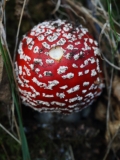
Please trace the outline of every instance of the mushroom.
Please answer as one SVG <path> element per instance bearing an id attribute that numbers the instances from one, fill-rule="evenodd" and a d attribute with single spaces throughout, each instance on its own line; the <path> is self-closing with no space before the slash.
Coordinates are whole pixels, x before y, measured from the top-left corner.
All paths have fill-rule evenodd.
<path id="1" fill-rule="evenodd" d="M 24 36 L 19 45 L 15 63 L 15 68 L 19 91 L 23 104 L 29 106 L 38 111 L 43 112 L 58 112 L 68 114 L 68 113 L 77 112 L 86 107 L 92 104 L 95 99 L 100 95 L 104 86 L 103 79 L 103 73 L 101 69 L 101 64 L 100 51 L 98 47 L 98 44 L 88 32 L 88 30 L 81 25 L 80 26 L 76 26 L 65 20 L 61 20 L 60 19 L 53 21 L 49 21 L 40 23 L 34 27 Z"/>

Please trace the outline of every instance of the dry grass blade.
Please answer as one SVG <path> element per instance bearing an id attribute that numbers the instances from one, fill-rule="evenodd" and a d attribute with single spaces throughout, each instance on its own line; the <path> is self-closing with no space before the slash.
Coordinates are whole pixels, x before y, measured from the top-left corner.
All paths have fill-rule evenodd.
<path id="1" fill-rule="evenodd" d="M 23 6 L 21 12 L 20 18 L 19 22 L 16 36 L 16 40 L 14 52 L 14 56 L 13 61 L 15 61 L 16 52 L 17 48 L 18 40 L 20 28 L 22 20 L 23 14 L 25 7 L 25 6 L 27 2 L 27 0 L 24 0 Z"/>
<path id="2" fill-rule="evenodd" d="M 84 7 L 83 6 L 81 3 L 76 1 L 75 3 L 73 0 L 66 0 L 69 5 L 77 10 L 83 15 L 90 21 L 95 22 L 102 28 L 103 27 L 103 23 L 102 23 L 99 21 L 94 17 L 92 15 L 90 12 L 90 10 L 89 10 Z"/>
<path id="3" fill-rule="evenodd" d="M 119 131 L 119 128 L 115 133 L 113 137 L 111 139 L 108 145 L 108 147 L 105 155 L 103 159 L 104 160 L 106 160 L 111 148 L 113 142 L 117 136 Z"/>
<path id="4" fill-rule="evenodd" d="M 61 3 L 61 0 L 58 0 L 57 4 L 56 4 L 55 8 L 52 12 L 51 14 L 55 14 L 56 11 L 58 11 Z"/>
<path id="5" fill-rule="evenodd" d="M 71 156 L 71 160 L 75 160 L 72 147 L 73 146 L 69 145 L 70 154 Z"/>
<path id="6" fill-rule="evenodd" d="M 7 160 L 11 160 L 10 159 L 8 155 L 7 151 L 4 145 L 4 144 L 1 143 L 1 146 L 6 156 Z"/>
<path id="7" fill-rule="evenodd" d="M 8 134 L 17 142 L 20 144 L 22 143 L 12 134 L 1 124 L 0 123 L 0 127 Z"/>
<path id="8" fill-rule="evenodd" d="M 0 82 L 1 84 L 2 78 L 3 66 L 3 62 L 2 55 L 0 52 Z M 3 15 L 2 4 L 1 2 L 0 5 L 0 36 L 1 38 L 2 31 L 1 27 L 2 29 L 1 24 Z"/>

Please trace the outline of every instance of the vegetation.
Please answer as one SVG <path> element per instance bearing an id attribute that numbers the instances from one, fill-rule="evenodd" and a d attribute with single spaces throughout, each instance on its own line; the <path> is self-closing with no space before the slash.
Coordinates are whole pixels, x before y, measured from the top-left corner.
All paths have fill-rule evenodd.
<path id="1" fill-rule="evenodd" d="M 88 159 L 97 160 L 101 159 L 105 160 L 120 159 L 120 146 L 119 142 L 120 138 L 120 81 L 120 76 L 119 72 L 120 68 L 120 7 L 119 0 L 88 0 L 84 1 L 76 0 L 45 0 L 38 1 L 40 0 L 14 0 L 10 1 L 2 0 L 0 3 L 0 21 L 1 19 L 0 28 L 0 160 L 68 160 L 80 160 Z M 28 31 L 36 24 L 45 20 L 56 19 L 58 18 L 67 19 L 76 23 L 80 23 L 86 26 L 99 43 L 101 51 L 101 57 L 103 60 L 103 66 L 105 78 L 105 88 L 100 98 L 90 107 L 79 113 L 75 114 L 73 121 L 68 122 L 68 117 L 56 114 L 40 114 L 27 107 L 21 105 L 17 88 L 17 86 L 14 74 L 14 61 L 17 50 L 18 43 L 22 36 L 24 34 Z M 90 110 L 86 117 L 85 115 L 88 110 Z"/>

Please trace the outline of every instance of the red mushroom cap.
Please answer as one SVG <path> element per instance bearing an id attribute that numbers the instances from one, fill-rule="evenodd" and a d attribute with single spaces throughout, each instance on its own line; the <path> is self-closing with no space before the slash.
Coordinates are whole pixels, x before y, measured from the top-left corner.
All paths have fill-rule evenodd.
<path id="1" fill-rule="evenodd" d="M 36 26 L 25 35 L 19 45 L 18 52 L 16 57 L 15 68 L 18 85 L 19 92 L 23 103 L 39 111 L 44 112 L 49 111 L 53 112 L 70 113 L 79 111 L 83 108 L 90 105 L 101 93 L 103 86 L 103 76 L 102 71 L 100 65 L 100 52 L 98 48 L 98 44 L 92 37 L 88 32 L 88 30 L 81 25 L 77 27 L 71 23 L 64 20 L 58 20 L 54 21 L 45 22 L 41 23 Z"/>

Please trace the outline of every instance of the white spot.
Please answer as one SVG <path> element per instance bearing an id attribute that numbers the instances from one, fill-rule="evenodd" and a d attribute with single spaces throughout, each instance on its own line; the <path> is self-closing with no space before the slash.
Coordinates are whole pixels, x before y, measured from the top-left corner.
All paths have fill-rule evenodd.
<path id="1" fill-rule="evenodd" d="M 84 81 L 83 86 L 87 86 L 91 83 L 88 82 L 85 82 Z"/>
<path id="2" fill-rule="evenodd" d="M 97 56 L 97 55 L 100 56 L 100 51 L 98 47 L 92 47 L 94 51 L 94 55 Z"/>
<path id="3" fill-rule="evenodd" d="M 51 98 L 55 96 L 53 95 L 54 94 L 50 95 L 43 93 L 43 95 L 42 93 L 43 97 Z"/>
<path id="4" fill-rule="evenodd" d="M 83 74 L 83 72 L 78 72 L 78 76 L 82 76 Z"/>
<path id="5" fill-rule="evenodd" d="M 78 91 L 80 89 L 80 85 L 78 85 L 74 86 L 73 88 L 71 88 L 68 90 L 67 91 L 68 94 Z"/>
<path id="6" fill-rule="evenodd" d="M 30 82 L 28 81 L 30 80 L 25 79 L 23 76 L 21 77 L 22 79 L 25 84 Z"/>
<path id="7" fill-rule="evenodd" d="M 75 45 L 79 45 L 80 43 L 80 41 L 76 42 L 75 41 Z"/>
<path id="8" fill-rule="evenodd" d="M 85 42 L 87 42 L 88 38 L 84 38 Z"/>
<path id="9" fill-rule="evenodd" d="M 40 34 L 42 35 L 40 35 L 37 37 L 39 41 L 43 41 L 44 39 L 44 35 Z"/>
<path id="10" fill-rule="evenodd" d="M 87 28 L 81 28 L 81 32 L 82 30 L 83 34 L 85 34 L 89 31 L 88 30 Z"/>
<path id="11" fill-rule="evenodd" d="M 34 58 L 33 62 L 40 65 L 41 67 L 43 64 L 42 59 L 40 59 Z"/>
<path id="12" fill-rule="evenodd" d="M 65 55 L 63 56 L 67 59 L 70 59 L 71 55 L 72 54 L 68 53 Z"/>
<path id="13" fill-rule="evenodd" d="M 18 52 L 19 54 L 23 54 L 23 50 L 22 47 L 23 43 L 21 41 L 19 45 Z"/>
<path id="14" fill-rule="evenodd" d="M 82 64 L 81 63 L 80 68 L 84 68 L 86 66 Z"/>
<path id="15" fill-rule="evenodd" d="M 92 92 L 91 92 L 86 95 L 84 96 L 86 97 L 90 97 L 92 100 L 94 97 L 94 96 Z"/>
<path id="16" fill-rule="evenodd" d="M 32 70 L 34 70 L 34 64 L 31 64 L 29 65 Z"/>
<path id="17" fill-rule="evenodd" d="M 105 85 L 104 83 L 100 83 L 99 87 L 97 88 L 102 89 L 106 86 Z"/>
<path id="18" fill-rule="evenodd" d="M 77 95 L 77 100 L 80 101 L 84 98 Z"/>
<path id="19" fill-rule="evenodd" d="M 26 72 L 28 76 L 31 76 L 30 69 L 28 69 L 24 64 L 24 67 L 23 67 Z"/>
<path id="20" fill-rule="evenodd" d="M 64 32 L 65 31 L 69 31 L 69 27 L 68 26 L 64 26 L 66 27 L 63 27 Z"/>
<path id="21" fill-rule="evenodd" d="M 85 102 L 88 103 L 92 100 L 89 99 Z"/>
<path id="22" fill-rule="evenodd" d="M 66 42 L 67 41 L 63 38 L 61 38 L 57 43 L 57 45 L 64 45 Z"/>
<path id="23" fill-rule="evenodd" d="M 29 86 L 29 87 L 36 95 L 37 96 L 41 94 L 35 90 L 33 86 Z"/>
<path id="24" fill-rule="evenodd" d="M 84 41 L 85 48 L 84 46 L 84 50 L 90 50 L 92 48 L 85 42 Z"/>
<path id="25" fill-rule="evenodd" d="M 79 103 L 75 103 L 77 104 L 69 105 L 68 104 L 68 108 L 73 108 L 79 105 Z"/>
<path id="26" fill-rule="evenodd" d="M 71 42 L 78 40 L 77 39 L 75 35 L 73 35 L 71 39 L 73 40 Z"/>
<path id="27" fill-rule="evenodd" d="M 97 69 L 98 73 L 103 72 L 100 70 L 99 59 L 96 60 L 97 64 Z"/>
<path id="28" fill-rule="evenodd" d="M 61 106 L 65 106 L 65 103 L 57 102 L 58 101 L 53 101 L 52 100 L 51 105 L 57 105 L 63 107 Z"/>
<path id="29" fill-rule="evenodd" d="M 75 55 L 74 54 L 74 59 L 77 60 L 78 60 L 80 56 L 79 53 Z"/>
<path id="30" fill-rule="evenodd" d="M 52 35 L 49 35 L 47 38 L 49 42 L 53 42 L 57 40 L 59 35 L 58 35 L 54 33 L 52 37 Z"/>
<path id="31" fill-rule="evenodd" d="M 95 84 L 92 84 L 89 89 L 89 90 L 93 90 L 95 88 Z"/>
<path id="32" fill-rule="evenodd" d="M 50 49 L 50 45 L 45 42 L 42 43 L 42 44 L 46 49 Z"/>
<path id="33" fill-rule="evenodd" d="M 19 85 L 20 83 L 21 87 L 24 87 L 24 83 L 23 82 L 20 78 L 21 77 L 17 77 L 18 83 Z"/>
<path id="34" fill-rule="evenodd" d="M 65 97 L 65 94 L 63 93 L 58 93 L 57 91 L 56 96 L 59 97 L 61 99 Z"/>
<path id="35" fill-rule="evenodd" d="M 53 64 L 54 62 L 54 60 L 52 59 L 46 59 L 46 63 L 49 64 Z"/>
<path id="36" fill-rule="evenodd" d="M 72 50 L 73 50 L 74 46 L 73 48 L 73 45 L 69 45 L 68 44 L 67 49 Z"/>
<path id="37" fill-rule="evenodd" d="M 97 91 L 93 94 L 96 96 L 98 92 Z"/>
<path id="38" fill-rule="evenodd" d="M 69 103 L 70 103 L 74 102 L 78 100 L 78 97 L 74 97 L 74 98 L 69 99 Z"/>
<path id="39" fill-rule="evenodd" d="M 39 53 L 39 47 L 37 46 L 35 46 L 33 50 L 34 53 Z"/>
<path id="40" fill-rule="evenodd" d="M 22 75 L 23 70 L 22 72 L 22 66 L 19 66 L 19 68 L 18 72 L 19 70 L 18 74 L 21 75 Z"/>
<path id="41" fill-rule="evenodd" d="M 44 76 L 52 76 L 52 72 L 50 71 L 44 71 L 43 75 L 44 73 Z"/>
<path id="42" fill-rule="evenodd" d="M 48 28 L 44 35 L 46 36 L 53 33 L 52 32 L 50 29 L 49 29 Z"/>
<path id="43" fill-rule="evenodd" d="M 18 76 L 18 72 L 19 68 L 18 70 L 18 65 L 16 61 L 15 64 L 15 68 L 16 76 Z"/>
<path id="44" fill-rule="evenodd" d="M 88 60 L 85 60 L 84 63 L 85 66 L 89 65 L 88 64 Z"/>
<path id="45" fill-rule="evenodd" d="M 42 78 L 43 77 L 42 74 L 38 74 L 40 75 L 37 77 Z"/>
<path id="46" fill-rule="evenodd" d="M 66 85 L 62 86 L 59 88 L 64 90 L 69 87 Z"/>
<path id="47" fill-rule="evenodd" d="M 36 68 L 35 71 L 37 74 L 39 73 L 40 69 L 38 68 Z"/>
<path id="48" fill-rule="evenodd" d="M 94 40 L 90 38 L 89 37 L 89 42 L 92 44 Z"/>
<path id="49" fill-rule="evenodd" d="M 44 89 L 48 89 L 52 90 L 53 87 L 59 84 L 59 81 L 55 80 L 51 81 L 48 81 L 48 86 Z"/>
<path id="50" fill-rule="evenodd" d="M 85 35 L 82 33 L 80 33 L 78 36 L 79 40 L 80 39 Z"/>
<path id="51" fill-rule="evenodd" d="M 85 70 L 84 73 L 87 74 L 89 73 L 89 69 L 87 70 Z"/>
<path id="52" fill-rule="evenodd" d="M 98 42 L 94 40 L 94 44 L 97 46 L 98 46 Z"/>
<path id="53" fill-rule="evenodd" d="M 62 76 L 63 79 L 68 79 L 66 78 L 70 79 L 74 77 L 74 73 L 71 73 L 71 72 L 67 74 Z"/>
<path id="54" fill-rule="evenodd" d="M 95 61 L 94 57 L 90 57 L 92 58 L 88 58 L 88 61 L 92 62 L 91 63 L 91 64 L 95 63 Z"/>
<path id="55" fill-rule="evenodd" d="M 24 59 L 26 61 L 30 61 L 32 59 L 28 56 L 23 54 L 20 54 L 20 59 Z"/>
<path id="56" fill-rule="evenodd" d="M 96 76 L 97 74 L 97 73 L 94 68 L 93 70 L 92 68 L 91 72 L 91 76 Z"/>
<path id="57" fill-rule="evenodd" d="M 32 81 L 38 85 L 38 86 L 42 87 L 46 87 L 47 86 L 46 83 L 45 83 L 38 81 L 36 77 L 34 77 L 33 76 Z"/>
<path id="58" fill-rule="evenodd" d="M 86 93 L 88 91 L 86 90 L 82 90 L 82 93 Z"/>
<path id="59" fill-rule="evenodd" d="M 49 54 L 50 57 L 56 60 L 60 60 L 62 57 L 64 53 L 63 52 L 62 48 L 60 47 L 55 47 L 51 49 L 48 54 Z"/>
<path id="60" fill-rule="evenodd" d="M 61 32 L 61 28 L 57 28 L 56 30 L 57 32 Z"/>
<path id="61" fill-rule="evenodd" d="M 53 35 L 49 35 L 47 38 L 49 42 L 53 42 L 53 41 L 57 40 L 58 36 L 56 35 L 51 36 Z"/>
<path id="62" fill-rule="evenodd" d="M 41 105 L 45 105 L 49 107 L 50 105 L 48 102 L 40 100 L 38 100 L 37 103 Z"/>
<path id="63" fill-rule="evenodd" d="M 27 37 L 26 39 L 27 45 L 34 39 Z"/>
<path id="64" fill-rule="evenodd" d="M 33 41 L 28 45 L 28 49 L 31 50 L 32 50 L 34 43 L 34 41 Z"/>
<path id="65" fill-rule="evenodd" d="M 73 68 L 78 68 L 78 67 L 74 62 L 72 65 Z"/>
<path id="66" fill-rule="evenodd" d="M 61 66 L 57 69 L 57 73 L 60 74 L 65 73 L 68 68 L 67 66 Z"/>
<path id="67" fill-rule="evenodd" d="M 31 33 L 30 31 L 30 35 L 33 36 L 35 35 L 35 32 L 32 31 Z"/>
<path id="68" fill-rule="evenodd" d="M 70 33 L 66 34 L 68 33 L 63 33 L 63 37 L 67 37 L 65 38 L 70 39 L 72 38 L 72 34 Z"/>
<path id="69" fill-rule="evenodd" d="M 45 29 L 43 28 L 38 28 L 34 31 L 37 32 L 40 34 L 45 32 Z"/>

